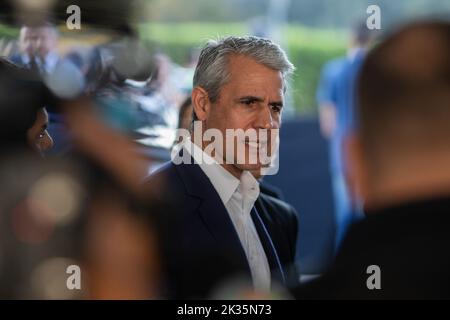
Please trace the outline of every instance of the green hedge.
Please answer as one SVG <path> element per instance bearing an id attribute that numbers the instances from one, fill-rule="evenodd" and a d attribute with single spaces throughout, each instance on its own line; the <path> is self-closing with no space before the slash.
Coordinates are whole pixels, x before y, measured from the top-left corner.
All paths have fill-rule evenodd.
<path id="1" fill-rule="evenodd" d="M 0 24 L 0 37 L 3 39 L 11 40 L 12 39 L 16 39 L 19 35 L 19 30 L 18 28 L 9 26 L 4 24 Z"/>
<path id="2" fill-rule="evenodd" d="M 344 54 L 346 42 L 346 33 L 339 31 L 306 28 L 301 26 L 291 25 L 282 29 L 286 48 L 291 61 L 293 62 L 297 69 L 293 77 L 291 85 L 296 111 L 301 114 L 311 114 L 316 112 L 315 93 L 321 69 L 324 63 L 331 59 Z M 149 24 L 141 25 L 139 30 L 143 39 L 155 43 L 175 61 L 179 63 L 185 62 L 192 48 L 200 48 L 209 39 L 229 35 L 243 35 L 247 33 L 246 24 L 196 23 L 172 24 Z"/>

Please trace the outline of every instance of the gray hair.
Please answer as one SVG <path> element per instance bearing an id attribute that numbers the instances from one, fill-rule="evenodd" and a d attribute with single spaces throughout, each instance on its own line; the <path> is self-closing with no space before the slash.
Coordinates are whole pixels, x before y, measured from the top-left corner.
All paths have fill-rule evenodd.
<path id="1" fill-rule="evenodd" d="M 251 36 L 247 37 L 237 37 L 231 36 L 218 40 L 210 40 L 201 51 L 198 63 L 194 74 L 193 83 L 194 87 L 201 87 L 207 91 L 210 101 L 215 102 L 219 96 L 220 89 L 229 81 L 228 59 L 230 55 L 243 55 L 252 58 L 258 63 L 277 71 L 281 71 L 284 81 L 295 69 L 294 65 L 289 61 L 285 52 L 276 44 L 270 40 Z"/>

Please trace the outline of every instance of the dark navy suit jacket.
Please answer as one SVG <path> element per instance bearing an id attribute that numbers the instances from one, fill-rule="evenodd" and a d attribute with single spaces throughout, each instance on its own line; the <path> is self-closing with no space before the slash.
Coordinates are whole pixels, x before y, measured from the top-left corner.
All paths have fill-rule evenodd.
<path id="1" fill-rule="evenodd" d="M 8 60 L 16 64 L 21 66 L 25 66 L 25 62 L 23 60 L 22 56 L 19 54 L 16 54 L 12 55 L 12 56 L 8 58 Z"/>
<path id="2" fill-rule="evenodd" d="M 250 277 L 250 271 L 246 256 L 230 217 L 218 194 L 209 180 L 197 164 L 178 164 L 168 163 L 149 178 L 147 184 L 161 203 L 164 203 L 164 219 L 161 235 L 163 266 L 166 271 L 166 295 L 172 298 L 206 298 L 215 287 L 231 277 L 238 276 Z M 271 269 L 272 279 L 287 286 L 295 285 L 298 280 L 295 264 L 295 259 L 298 223 L 297 214 L 291 206 L 277 199 L 261 193 L 254 206 L 251 215 L 266 254 Z"/>

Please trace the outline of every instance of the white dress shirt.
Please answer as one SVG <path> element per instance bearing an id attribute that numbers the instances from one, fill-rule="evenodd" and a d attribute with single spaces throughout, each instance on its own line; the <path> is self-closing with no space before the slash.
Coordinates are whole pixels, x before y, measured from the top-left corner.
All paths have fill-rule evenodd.
<path id="1" fill-rule="evenodd" d="M 185 142 L 184 147 L 192 156 L 201 169 L 209 179 L 222 201 L 231 219 L 236 230 L 248 261 L 253 281 L 254 289 L 262 291 L 270 291 L 271 277 L 269 264 L 263 247 L 250 214 L 255 202 L 259 195 L 259 183 L 250 172 L 244 171 L 241 176 L 240 180 L 235 177 L 216 161 L 205 153 L 200 148 L 189 140 Z"/>

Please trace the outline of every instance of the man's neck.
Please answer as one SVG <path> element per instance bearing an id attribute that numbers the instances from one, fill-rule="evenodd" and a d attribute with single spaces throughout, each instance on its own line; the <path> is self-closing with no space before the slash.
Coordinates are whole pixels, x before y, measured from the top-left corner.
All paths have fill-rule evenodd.
<path id="1" fill-rule="evenodd" d="M 226 170 L 231 174 L 238 179 L 240 179 L 243 172 L 243 170 L 241 170 L 235 166 L 231 164 L 228 164 L 224 163 L 220 165 L 226 169 L 224 170 Z"/>
<path id="2" fill-rule="evenodd" d="M 243 172 L 244 171 L 231 164 L 226 163 L 225 158 L 220 165 L 227 171 L 236 178 L 239 179 L 240 179 L 241 176 Z M 200 146 L 201 145 L 195 144 L 195 143 L 193 137 L 191 137 L 191 143 L 192 143 L 196 145 L 204 151 L 208 144 L 205 142 Z"/>
<path id="3" fill-rule="evenodd" d="M 385 170 L 383 174 L 379 174 L 377 178 L 376 187 L 372 188 L 366 203 L 367 208 L 374 209 L 416 200 L 433 198 L 437 197 L 450 196 L 450 169 L 448 165 L 450 158 L 448 160 L 442 157 L 430 162 L 420 162 L 420 160 L 412 161 L 393 167 L 389 170 Z M 424 163 L 430 163 L 430 165 L 424 165 Z"/>

